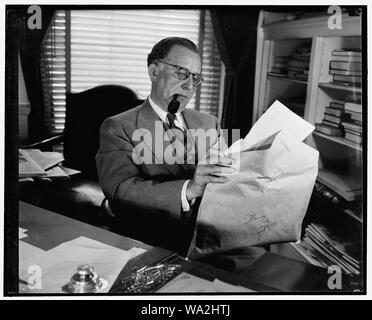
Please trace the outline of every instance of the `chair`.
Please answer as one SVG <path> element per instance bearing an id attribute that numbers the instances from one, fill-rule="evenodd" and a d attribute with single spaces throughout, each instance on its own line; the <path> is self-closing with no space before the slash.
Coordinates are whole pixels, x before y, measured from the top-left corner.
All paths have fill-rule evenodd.
<path id="1" fill-rule="evenodd" d="M 50 150 L 53 145 L 63 142 L 64 150 L 64 166 L 79 170 L 80 174 L 74 175 L 68 180 L 55 180 L 51 182 L 39 182 L 37 187 L 38 191 L 37 205 L 45 208 L 95 225 L 104 226 L 106 217 L 102 215 L 101 205 L 104 199 L 104 195 L 99 185 L 96 171 L 95 158 L 99 145 L 99 129 L 103 121 L 107 118 L 130 109 L 142 103 L 131 89 L 118 85 L 101 85 L 79 93 L 66 93 L 66 112 L 65 129 L 63 134 L 24 147 L 27 148 L 38 148 L 42 150 Z"/>

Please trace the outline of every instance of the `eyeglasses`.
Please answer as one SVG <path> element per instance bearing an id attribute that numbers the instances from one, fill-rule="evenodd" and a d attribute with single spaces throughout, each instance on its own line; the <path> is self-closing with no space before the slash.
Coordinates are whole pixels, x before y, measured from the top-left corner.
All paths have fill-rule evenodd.
<path id="1" fill-rule="evenodd" d="M 177 68 L 177 70 L 174 75 L 175 75 L 177 79 L 181 80 L 185 80 L 187 79 L 192 75 L 193 86 L 195 87 L 201 84 L 204 80 L 200 74 L 195 73 L 191 73 L 188 69 L 177 65 L 171 64 L 161 60 L 156 61 L 159 62 L 160 62 L 171 66 Z"/>

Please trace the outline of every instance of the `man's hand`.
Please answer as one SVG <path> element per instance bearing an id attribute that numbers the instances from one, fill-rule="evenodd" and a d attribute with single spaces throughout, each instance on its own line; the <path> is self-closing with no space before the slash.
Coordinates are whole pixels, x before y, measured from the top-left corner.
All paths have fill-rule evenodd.
<path id="1" fill-rule="evenodd" d="M 222 175 L 235 173 L 235 169 L 229 166 L 233 163 L 234 159 L 225 157 L 220 160 L 218 164 L 198 164 L 195 172 L 193 177 L 188 184 L 186 191 L 186 196 L 189 201 L 202 196 L 206 187 L 207 183 L 224 183 L 228 181 L 228 178 Z"/>

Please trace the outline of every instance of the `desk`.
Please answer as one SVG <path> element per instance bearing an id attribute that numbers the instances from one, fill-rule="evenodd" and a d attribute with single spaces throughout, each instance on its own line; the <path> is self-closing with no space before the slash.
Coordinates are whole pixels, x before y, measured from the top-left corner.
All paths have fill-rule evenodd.
<path id="1" fill-rule="evenodd" d="M 187 261 L 183 258 L 167 250 L 147 245 L 143 243 L 93 226 L 20 201 L 19 206 L 19 226 L 28 230 L 28 237 L 21 240 L 44 250 L 49 250 L 62 243 L 83 236 L 125 250 L 135 247 L 146 249 L 145 253 L 129 261 L 113 286 L 109 294 L 121 294 L 117 289 L 117 283 L 132 270 L 133 266 L 141 267 L 145 265 L 151 265 L 170 257 L 172 263 L 177 263 L 183 265 L 183 271 L 190 273 L 208 280 L 218 279 L 229 283 L 246 287 L 259 292 L 271 292 L 276 293 L 280 291 L 299 292 L 320 292 L 328 291 L 327 283 L 329 276 L 327 270 L 270 253 L 265 254 L 240 275 L 232 274 L 214 267 L 193 261 Z"/>
<path id="2" fill-rule="evenodd" d="M 249 280 L 249 277 L 243 277 L 200 263 L 186 260 L 171 251 L 156 247 L 152 247 L 146 244 L 70 218 L 49 211 L 21 201 L 19 203 L 19 227 L 27 229 L 28 237 L 21 239 L 25 242 L 43 250 L 49 250 L 65 242 L 76 238 L 82 236 L 125 250 L 129 250 L 133 247 L 141 248 L 148 251 L 130 260 L 119 275 L 117 280 L 112 287 L 110 294 L 120 294 L 117 288 L 117 286 L 121 279 L 127 275 L 134 266 L 138 267 L 155 264 L 167 258 L 173 263 L 181 264 L 184 271 L 211 281 L 217 278 L 231 284 L 241 285 L 256 291 L 277 291 L 279 290 Z"/>

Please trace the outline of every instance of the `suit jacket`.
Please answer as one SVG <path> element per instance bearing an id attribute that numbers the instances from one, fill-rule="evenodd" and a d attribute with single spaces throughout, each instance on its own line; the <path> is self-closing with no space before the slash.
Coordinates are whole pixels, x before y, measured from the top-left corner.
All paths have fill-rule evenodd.
<path id="1" fill-rule="evenodd" d="M 143 104 L 130 110 L 106 119 L 103 123 L 100 130 L 100 146 L 96 158 L 99 181 L 104 193 L 109 200 L 111 206 L 115 207 L 115 214 L 124 217 L 128 214 L 128 210 L 122 209 L 123 205 L 132 207 L 131 216 L 141 216 L 141 225 L 132 228 L 142 229 L 145 224 L 163 221 L 175 221 L 179 223 L 182 219 L 181 191 L 185 181 L 192 178 L 196 167 L 195 163 L 182 165 L 162 163 L 158 164 L 154 161 L 161 162 L 155 143 L 159 142 L 154 139 L 145 145 L 147 152 L 151 152 L 153 163 L 143 163 L 139 165 L 134 162 L 132 157 L 133 149 L 142 141 L 133 141 L 133 133 L 138 129 L 146 129 L 155 138 L 155 121 L 161 121 L 147 100 Z M 188 109 L 183 110 L 183 116 L 188 129 L 214 129 L 219 130 L 218 122 L 216 117 Z M 157 229 L 153 236 L 157 237 L 161 232 L 171 231 L 162 223 L 158 223 L 163 227 L 163 231 Z M 169 142 L 163 141 L 163 151 L 169 147 Z M 159 244 L 153 241 L 146 239 L 147 242 Z M 145 217 L 142 212 L 146 212 Z M 132 224 L 132 218 L 129 223 Z"/>

